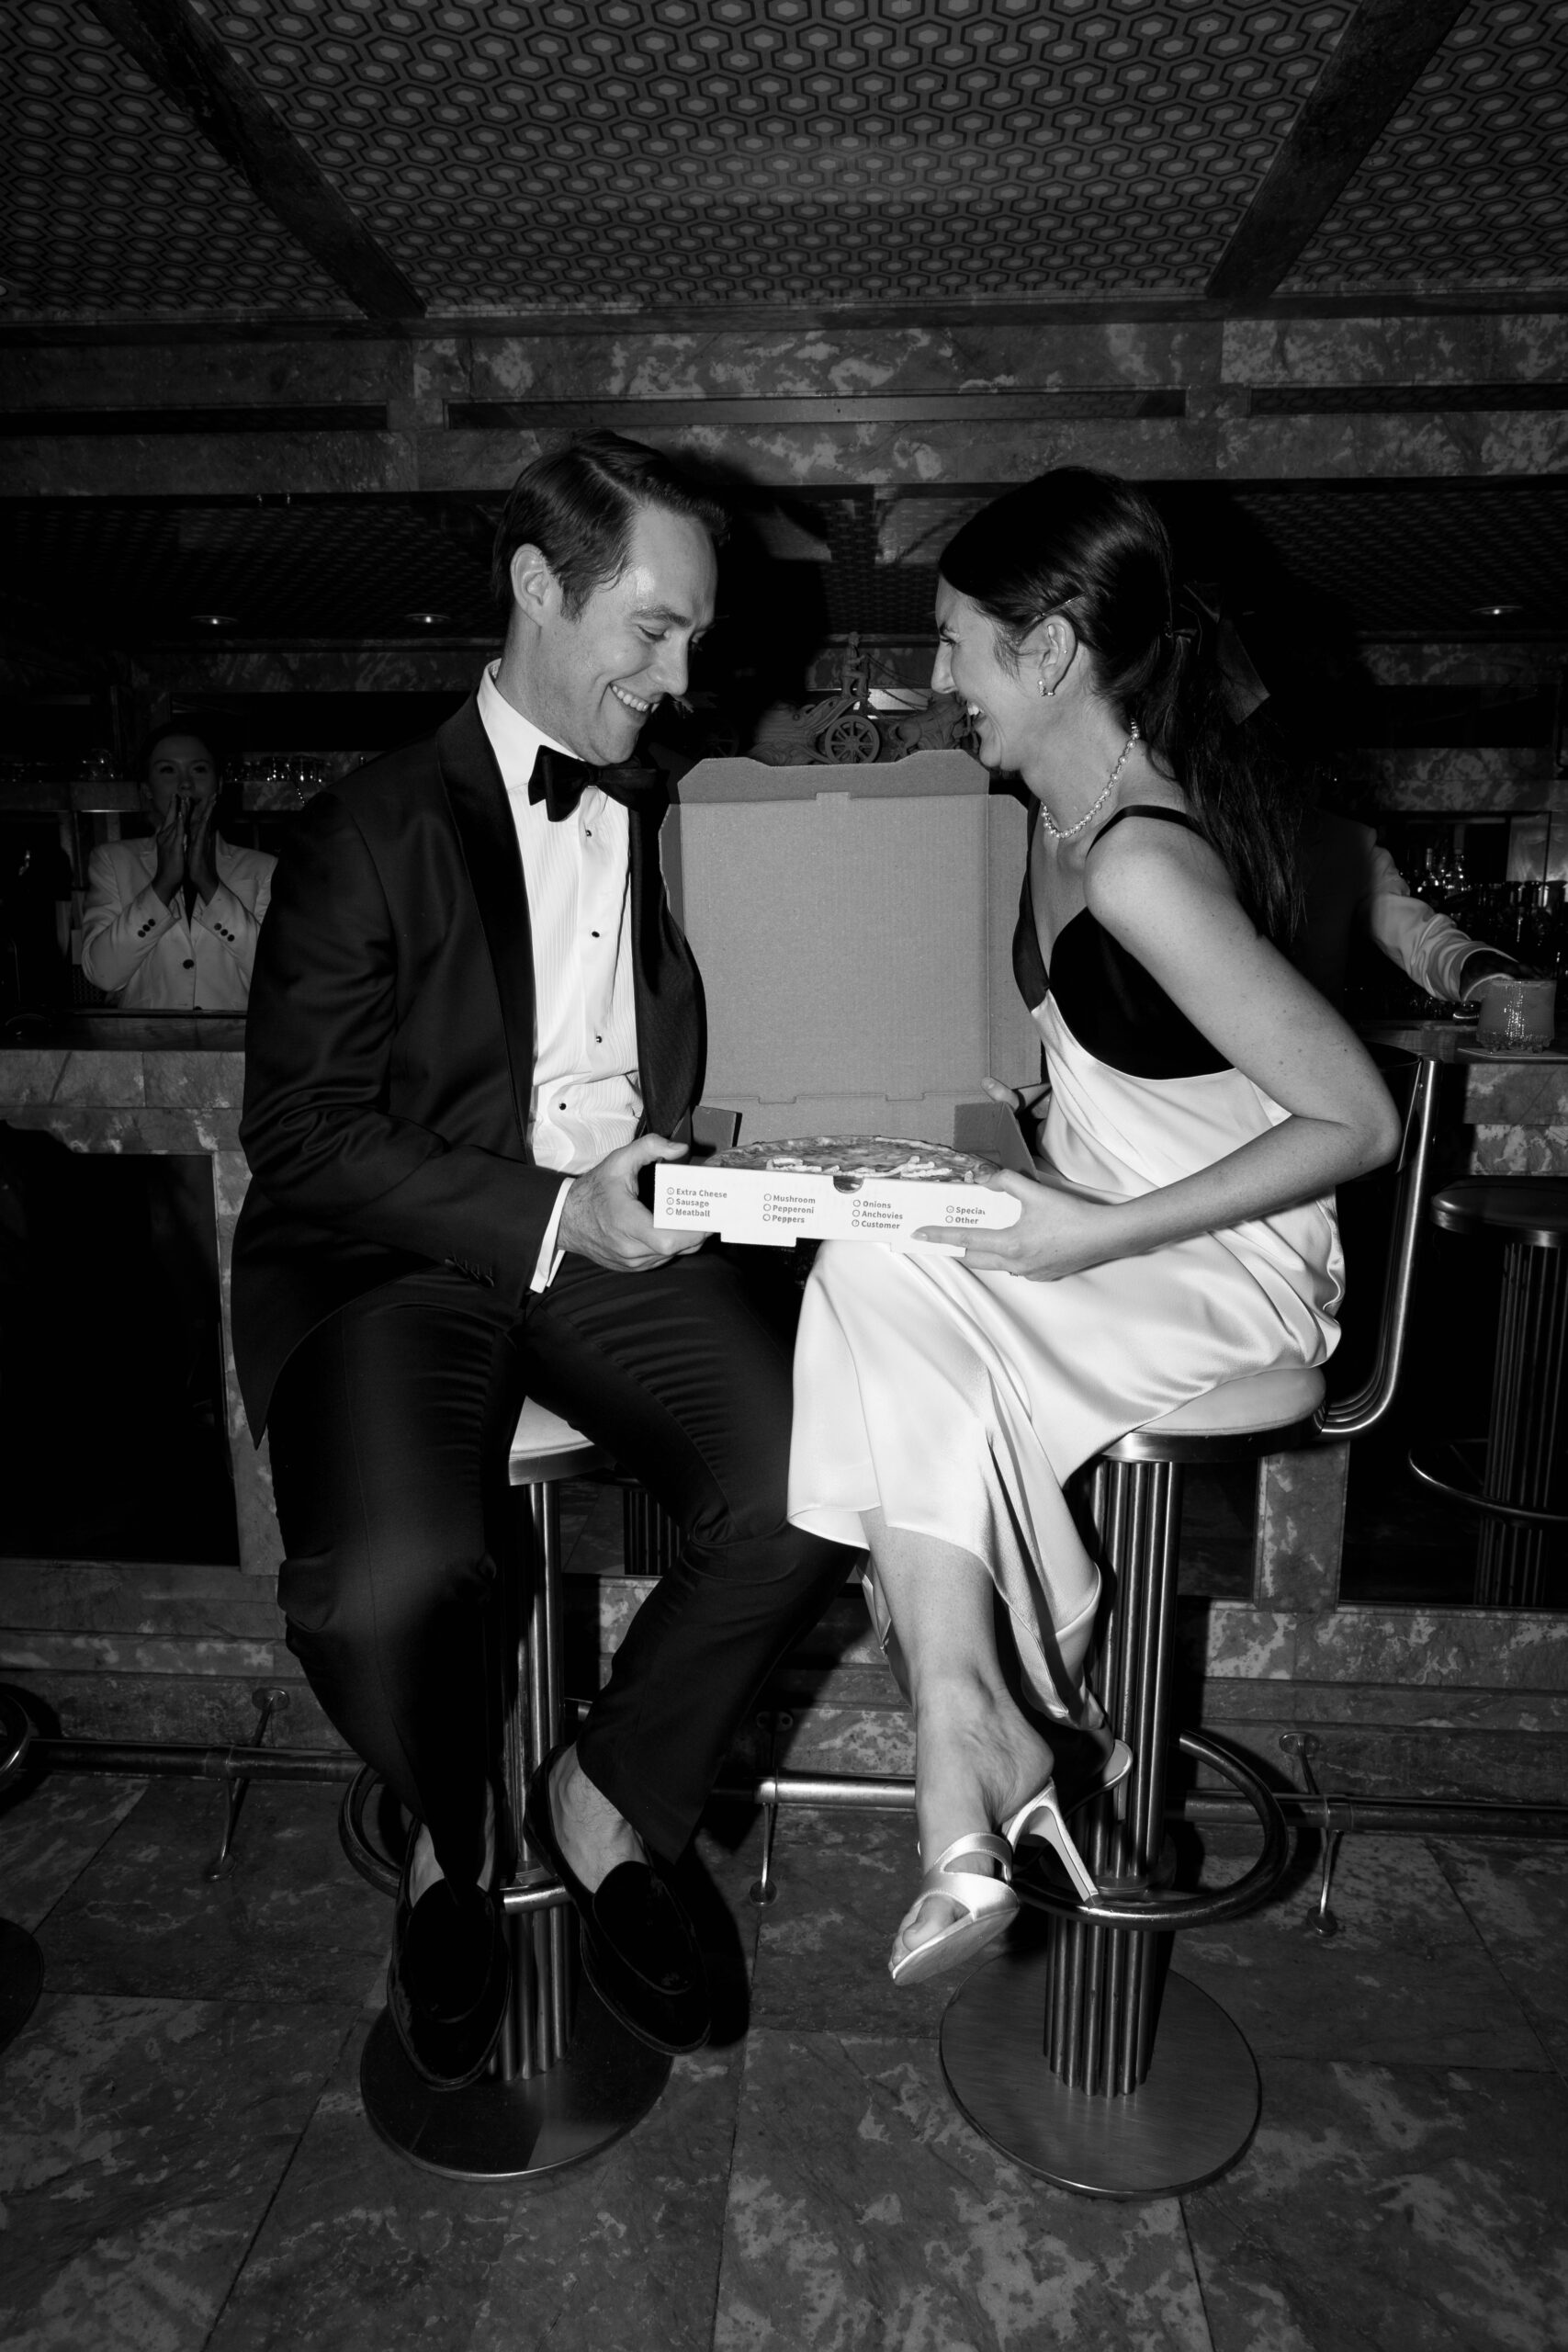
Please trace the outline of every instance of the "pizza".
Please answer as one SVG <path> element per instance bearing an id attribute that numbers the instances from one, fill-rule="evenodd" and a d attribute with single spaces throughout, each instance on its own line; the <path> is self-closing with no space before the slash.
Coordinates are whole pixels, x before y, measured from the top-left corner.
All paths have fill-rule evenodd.
<path id="1" fill-rule="evenodd" d="M 830 1174 L 840 1177 L 947 1183 L 987 1184 L 997 1177 L 997 1164 L 980 1156 L 919 1139 L 850 1136 L 767 1140 L 716 1151 L 705 1165 L 761 1172 Z"/>

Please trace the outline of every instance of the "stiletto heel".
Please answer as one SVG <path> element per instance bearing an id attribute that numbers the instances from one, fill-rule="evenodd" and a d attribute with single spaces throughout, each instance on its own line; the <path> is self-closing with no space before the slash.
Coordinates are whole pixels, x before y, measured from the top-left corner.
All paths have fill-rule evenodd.
<path id="1" fill-rule="evenodd" d="M 1014 1853 L 1024 1836 L 1039 1836 L 1055 1849 L 1082 1901 L 1093 1902 L 1099 1891 L 1081 1858 L 1068 1830 L 1054 1782 L 1048 1780 L 1043 1788 L 1024 1803 L 1004 1826 L 1002 1833 Z"/>
<path id="2" fill-rule="evenodd" d="M 990 1832 L 967 1833 L 952 1843 L 924 1874 L 918 1902 L 932 1894 L 954 1903 L 964 1915 L 926 1940 L 904 1951 L 896 1938 L 888 1966 L 895 1984 L 917 1984 L 980 1952 L 1003 1932 L 1021 1905 L 1010 1885 L 1011 1843 Z M 967 1854 L 982 1855 L 999 1863 L 1000 1874 L 993 1878 L 951 1869 L 955 1859 Z"/>

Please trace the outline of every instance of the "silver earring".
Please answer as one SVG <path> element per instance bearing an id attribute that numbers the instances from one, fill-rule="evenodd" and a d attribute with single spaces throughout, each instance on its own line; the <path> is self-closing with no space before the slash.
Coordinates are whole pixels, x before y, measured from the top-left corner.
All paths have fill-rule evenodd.
<path id="1" fill-rule="evenodd" d="M 1057 691 L 1057 684 L 1047 685 L 1043 669 L 1038 679 L 1039 693 L 1043 698 L 1053 698 Z"/>

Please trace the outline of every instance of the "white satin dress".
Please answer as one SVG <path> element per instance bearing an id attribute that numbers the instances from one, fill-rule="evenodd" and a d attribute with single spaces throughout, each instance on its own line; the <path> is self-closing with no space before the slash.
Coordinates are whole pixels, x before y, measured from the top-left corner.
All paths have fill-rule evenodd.
<path id="1" fill-rule="evenodd" d="M 1214 1385 L 1269 1368 L 1321 1364 L 1335 1345 L 1343 1267 L 1331 1197 L 1047 1283 L 976 1271 L 933 1250 L 841 1241 L 822 1247 L 805 1295 L 796 1348 L 789 1518 L 835 1542 L 863 1546 L 863 1514 L 880 1509 L 890 1524 L 938 1538 L 985 1563 L 1009 1611 L 1027 1686 L 1046 1713 L 1071 1721 L 1083 1704 L 1083 1661 L 1093 1632 L 1100 1581 L 1062 1492 L 1072 1474 L 1109 1442 Z M 1013 962 L 1044 1043 L 1052 1091 L 1042 1150 L 1054 1172 L 1104 1201 L 1128 1200 L 1201 1170 L 1288 1116 L 1281 1107 L 1213 1051 L 1145 970 L 1084 910 L 1059 935 L 1053 988 L 1041 960 L 1026 886 Z M 874 1616 L 886 1640 L 886 1612 L 868 1581 Z"/>

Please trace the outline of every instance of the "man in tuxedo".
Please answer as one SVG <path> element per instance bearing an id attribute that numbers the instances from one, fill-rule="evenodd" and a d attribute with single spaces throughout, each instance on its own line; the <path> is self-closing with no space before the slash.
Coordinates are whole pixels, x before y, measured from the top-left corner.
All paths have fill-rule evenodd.
<path id="1" fill-rule="evenodd" d="M 396 1912 L 388 2001 L 412 2062 L 429 2081 L 457 2086 L 482 2073 L 499 2031 L 508 1970 L 498 1903 L 494 1679 L 487 1665 L 488 1596 L 512 1549 L 508 1442 L 525 1394 L 566 1417 L 646 1483 L 684 1531 L 683 1550 L 635 1619 L 577 1740 L 547 1761 L 529 1792 L 527 1829 L 580 1907 L 588 1973 L 623 2023 L 660 2049 L 695 2048 L 709 2030 L 708 1995 L 691 1930 L 668 1884 L 747 1702 L 778 1656 L 821 1609 L 842 1573 L 842 1555 L 784 1520 L 791 1393 L 788 1347 L 721 1255 L 657 1228 L 637 1193 L 640 1170 L 680 1153 L 703 1059 L 700 981 L 663 893 L 656 842 L 664 794 L 650 772 L 626 766 L 648 717 L 686 684 L 688 657 L 713 615 L 721 514 L 656 452 L 604 434 L 527 468 L 512 492 L 496 538 L 495 580 L 509 611 L 503 654 L 435 739 L 377 761 L 310 804 L 280 861 L 251 991 L 243 1138 L 254 1177 L 235 1245 L 235 1349 L 253 1428 L 270 1427 L 288 1638 L 328 1715 L 419 1822 Z"/>

